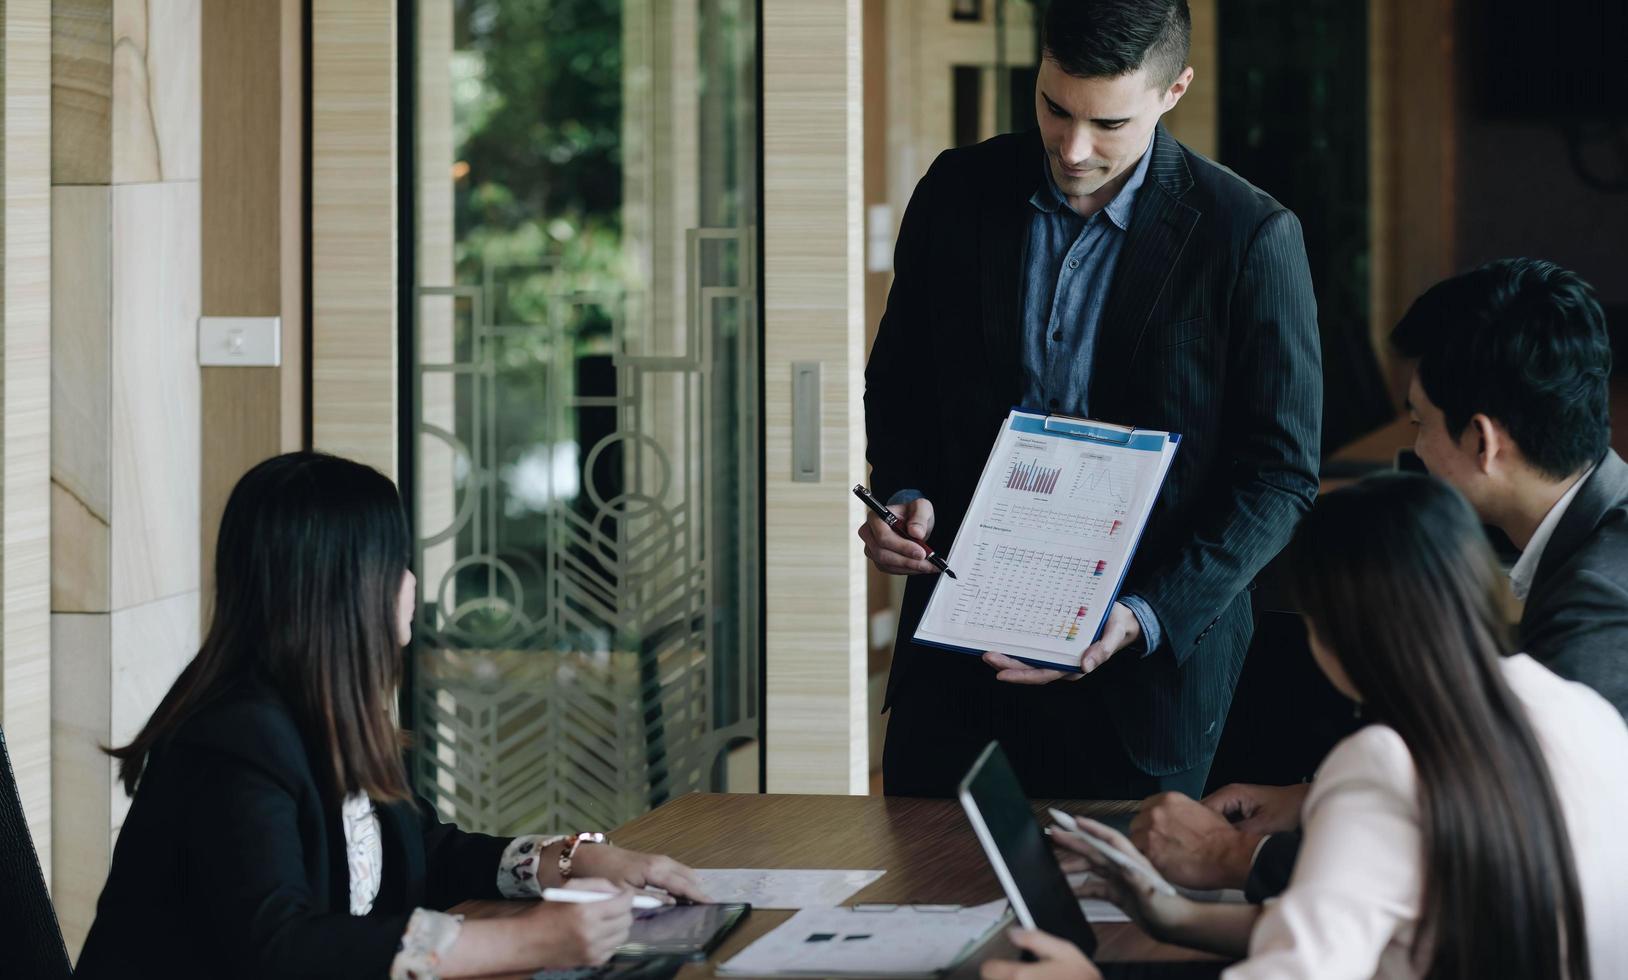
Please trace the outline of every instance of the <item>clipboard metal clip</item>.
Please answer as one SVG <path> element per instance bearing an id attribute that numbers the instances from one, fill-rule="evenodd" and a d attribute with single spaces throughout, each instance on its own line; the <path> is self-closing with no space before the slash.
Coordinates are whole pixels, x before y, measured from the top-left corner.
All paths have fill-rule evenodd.
<path id="1" fill-rule="evenodd" d="M 1043 426 L 1046 431 L 1062 432 L 1099 442 L 1123 445 L 1129 445 L 1137 430 L 1133 427 L 1095 421 L 1066 416 L 1058 416 L 1052 415 L 1045 418 Z"/>

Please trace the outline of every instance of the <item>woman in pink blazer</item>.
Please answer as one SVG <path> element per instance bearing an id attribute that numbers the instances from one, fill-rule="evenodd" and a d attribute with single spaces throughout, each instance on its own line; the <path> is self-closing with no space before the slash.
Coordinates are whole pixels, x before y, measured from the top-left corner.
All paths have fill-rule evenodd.
<path id="1" fill-rule="evenodd" d="M 1628 793 L 1628 727 L 1612 705 L 1582 684 L 1561 679 L 1524 654 L 1512 654 L 1504 606 L 1506 586 L 1470 506 L 1445 484 L 1420 476 L 1394 475 L 1370 479 L 1321 499 L 1300 530 L 1289 555 L 1314 657 L 1330 681 L 1355 701 L 1371 724 L 1338 744 L 1320 768 L 1301 814 L 1306 839 L 1287 891 L 1264 906 L 1204 903 L 1163 895 L 1081 844 L 1066 863 L 1095 872 L 1080 894 L 1111 899 L 1160 939 L 1241 957 L 1224 978 L 1543 978 L 1549 980 L 1628 977 Z M 983 969 L 987 980 L 1082 980 L 1099 974 L 1078 950 L 1050 936 L 1018 933 L 1014 939 L 1040 956 L 1038 963 L 991 962 Z M 1140 859 L 1129 841 L 1105 826 L 1081 821 L 1102 839 Z"/>

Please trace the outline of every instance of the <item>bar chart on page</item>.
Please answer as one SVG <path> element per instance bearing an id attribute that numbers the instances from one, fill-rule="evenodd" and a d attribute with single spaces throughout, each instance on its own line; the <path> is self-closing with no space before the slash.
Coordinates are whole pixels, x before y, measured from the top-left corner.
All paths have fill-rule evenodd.
<path id="1" fill-rule="evenodd" d="M 1048 467 L 1043 465 L 1039 459 L 1024 462 L 1014 461 L 1006 478 L 1006 487 L 1017 491 L 1050 495 L 1055 489 L 1062 472 L 1062 467 Z"/>

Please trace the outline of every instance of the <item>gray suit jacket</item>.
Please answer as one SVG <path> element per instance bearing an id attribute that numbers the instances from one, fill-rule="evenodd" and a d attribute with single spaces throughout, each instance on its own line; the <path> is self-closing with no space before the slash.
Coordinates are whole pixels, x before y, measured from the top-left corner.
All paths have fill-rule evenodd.
<path id="1" fill-rule="evenodd" d="M 1563 677 L 1586 684 L 1604 697 L 1628 718 L 1628 463 L 1609 450 L 1572 500 L 1542 553 L 1518 630 L 1518 647 Z M 1256 858 L 1245 890 L 1248 898 L 1257 903 L 1286 889 L 1300 845 L 1300 833 L 1273 834 Z"/>
<path id="2" fill-rule="evenodd" d="M 1561 676 L 1591 686 L 1628 718 L 1628 464 L 1613 451 L 1608 451 L 1570 504 L 1543 551 L 1519 628 L 1519 647 Z"/>

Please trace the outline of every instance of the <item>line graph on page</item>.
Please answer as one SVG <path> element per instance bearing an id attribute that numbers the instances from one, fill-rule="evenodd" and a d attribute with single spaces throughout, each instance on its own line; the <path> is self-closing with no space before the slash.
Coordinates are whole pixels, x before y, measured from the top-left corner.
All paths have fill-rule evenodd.
<path id="1" fill-rule="evenodd" d="M 1120 458 L 1116 459 L 1101 454 L 1087 451 L 1079 453 L 1079 461 L 1068 496 L 1071 500 L 1082 505 L 1097 506 L 1123 514 L 1130 503 L 1137 474 L 1135 461 Z"/>

